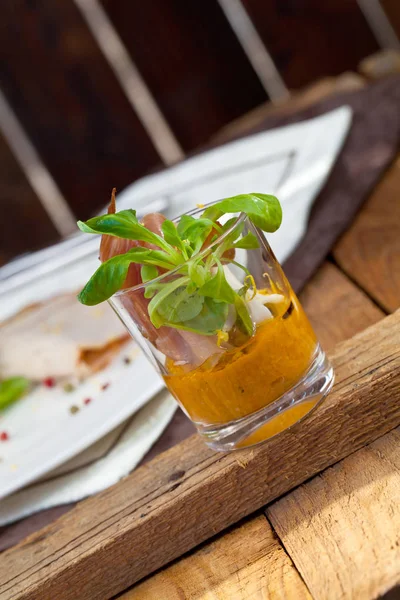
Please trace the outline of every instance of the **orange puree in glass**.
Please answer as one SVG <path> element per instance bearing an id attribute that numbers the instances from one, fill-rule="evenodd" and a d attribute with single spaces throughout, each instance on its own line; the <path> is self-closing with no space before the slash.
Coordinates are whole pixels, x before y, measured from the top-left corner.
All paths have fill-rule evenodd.
<path id="1" fill-rule="evenodd" d="M 167 364 L 169 375 L 164 376 L 166 384 L 179 401 L 193 421 L 204 424 L 223 424 L 246 416 L 265 407 L 277 399 L 296 384 L 308 369 L 315 353 L 317 345 L 315 334 L 295 295 L 293 293 L 290 308 L 286 302 L 274 318 L 259 325 L 255 335 L 242 346 L 225 352 L 212 367 L 210 359 L 199 367 L 186 373 L 183 368 L 172 364 Z"/>

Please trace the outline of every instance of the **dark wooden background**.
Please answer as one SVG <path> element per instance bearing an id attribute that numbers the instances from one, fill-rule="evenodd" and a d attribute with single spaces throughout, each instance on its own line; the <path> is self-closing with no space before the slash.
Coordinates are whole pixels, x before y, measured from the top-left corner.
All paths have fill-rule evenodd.
<path id="1" fill-rule="evenodd" d="M 85 219 L 106 202 L 112 185 L 120 189 L 162 163 L 159 155 L 87 25 L 74 0 L 3 0 L 1 8 L 0 37 L 0 89 L 75 215 Z M 105 10 L 183 150 L 188 152 L 203 144 L 224 125 L 268 100 L 268 96 L 223 12 L 217 0 L 188 1 L 184 0 L 97 0 Z M 378 50 L 378 44 L 355 0 L 242 0 L 244 5 L 288 88 L 295 90 L 321 77 L 355 69 L 362 58 Z M 59 236 L 0 129 L 0 203 L 3 216 L 0 243 L 0 264 L 18 254 L 57 240 Z M 394 13 L 397 0 L 385 0 Z"/>

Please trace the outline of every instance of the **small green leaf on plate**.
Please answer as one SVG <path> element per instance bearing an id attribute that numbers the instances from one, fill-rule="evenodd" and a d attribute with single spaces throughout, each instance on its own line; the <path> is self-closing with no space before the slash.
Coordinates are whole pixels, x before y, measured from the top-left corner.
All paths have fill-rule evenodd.
<path id="1" fill-rule="evenodd" d="M 4 380 L 0 382 L 0 410 L 4 409 L 21 398 L 28 389 L 30 385 L 30 381 L 23 377 L 13 377 Z"/>

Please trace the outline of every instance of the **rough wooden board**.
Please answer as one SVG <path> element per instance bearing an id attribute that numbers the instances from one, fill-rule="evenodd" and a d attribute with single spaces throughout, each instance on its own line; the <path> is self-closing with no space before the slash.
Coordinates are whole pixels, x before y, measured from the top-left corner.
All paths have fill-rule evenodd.
<path id="1" fill-rule="evenodd" d="M 325 350 L 330 349 L 340 342 L 353 336 L 384 317 L 384 313 L 355 285 L 334 265 L 326 261 L 317 272 L 306 286 L 300 296 L 301 302 L 313 326 L 317 336 Z"/>
<path id="2" fill-rule="evenodd" d="M 80 600 L 109 597 L 125 589 L 140 579 L 303 482 L 307 479 L 399 425 L 400 409 L 396 394 L 400 392 L 400 311 L 339 346 L 332 356 L 337 375 L 337 382 L 331 395 L 305 422 L 265 444 L 248 450 L 222 455 L 210 452 L 195 435 L 138 470 L 121 482 L 79 505 L 56 522 L 4 554 L 0 566 L 0 598 L 52 600 L 56 598 L 75 599 L 78 592 Z"/>
<path id="3" fill-rule="evenodd" d="M 359 214 L 354 223 L 334 248 L 333 254 L 340 267 L 370 295 L 381 306 L 389 312 L 396 310 L 400 303 L 400 157 L 398 157 L 388 173 L 382 180 Z"/>
<path id="4" fill-rule="evenodd" d="M 300 294 L 300 299 L 324 348 L 327 349 L 365 329 L 382 318 L 385 314 L 333 264 L 326 261 Z M 194 550 L 192 554 L 169 566 L 137 586 L 131 596 L 127 594 L 126 599 L 139 598 L 138 593 L 142 593 L 144 598 L 162 598 L 168 589 L 172 599 L 179 598 L 179 589 L 183 589 L 186 596 L 190 599 L 185 572 L 192 583 L 196 576 L 196 583 L 204 596 L 200 594 L 199 598 L 212 598 L 216 596 L 207 596 L 205 589 L 210 594 L 214 593 L 216 588 L 221 591 L 221 598 L 249 598 L 248 590 L 258 589 L 256 584 L 259 578 L 276 573 L 275 565 L 280 564 L 283 549 L 278 541 L 264 558 L 265 566 L 265 574 L 253 569 L 245 569 L 242 563 L 236 562 L 237 576 L 229 571 L 229 581 L 224 580 L 206 579 L 204 561 L 207 556 L 207 568 L 212 569 L 211 573 L 215 576 L 218 572 L 218 566 L 214 568 L 214 541 L 210 541 L 201 551 Z M 288 598 L 293 585 L 293 598 L 300 597 L 295 578 L 292 582 L 292 569 L 282 571 L 282 579 L 274 577 L 267 590 L 260 588 L 268 599 L 274 590 L 286 593 Z M 237 539 L 241 540 L 251 564 L 254 546 L 253 529 L 246 524 L 236 530 Z M 224 556 L 230 553 L 232 565 L 236 558 L 236 546 L 229 547 L 230 540 L 225 544 L 221 538 L 219 548 L 224 549 Z M 241 596 L 233 593 L 231 586 L 231 578 L 235 581 L 246 582 Z M 222 556 L 218 549 L 218 562 Z M 209 565 L 208 556 L 213 557 Z M 335 319 L 331 319 L 334 311 Z"/>
<path id="5" fill-rule="evenodd" d="M 267 515 L 314 597 L 320 600 L 361 598 L 365 600 L 373 600 L 400 582 L 400 428 L 377 440 L 301 486 L 268 508 Z"/>
<path id="6" fill-rule="evenodd" d="M 189 556 L 184 558 L 139 584 L 121 596 L 121 600 L 224 600 L 228 599 L 241 600 L 265 600 L 269 599 L 280 600 L 298 600 L 311 599 L 309 592 L 285 551 L 274 534 L 270 525 L 264 516 L 257 516 L 212 541 Z"/>

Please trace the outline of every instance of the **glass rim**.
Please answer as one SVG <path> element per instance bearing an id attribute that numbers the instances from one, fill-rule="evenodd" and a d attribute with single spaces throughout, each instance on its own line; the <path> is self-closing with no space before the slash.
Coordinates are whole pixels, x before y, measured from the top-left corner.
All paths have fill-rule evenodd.
<path id="1" fill-rule="evenodd" d="M 109 301 L 116 297 L 143 289 L 156 282 L 160 282 L 167 277 L 176 273 L 184 266 L 188 264 L 192 259 L 190 258 L 172 269 L 144 283 L 137 284 L 128 288 L 119 290 L 110 297 Z M 210 245 L 196 255 L 196 258 L 202 258 L 208 254 L 211 250 L 213 248 L 218 245 L 241 223 L 245 221 L 248 215 L 246 213 L 240 212 L 234 223 Z M 205 210 L 207 208 L 212 206 L 221 200 L 216 200 L 214 201 L 181 214 L 177 217 L 171 219 L 174 223 L 178 222 L 185 215 L 191 216 Z"/>

